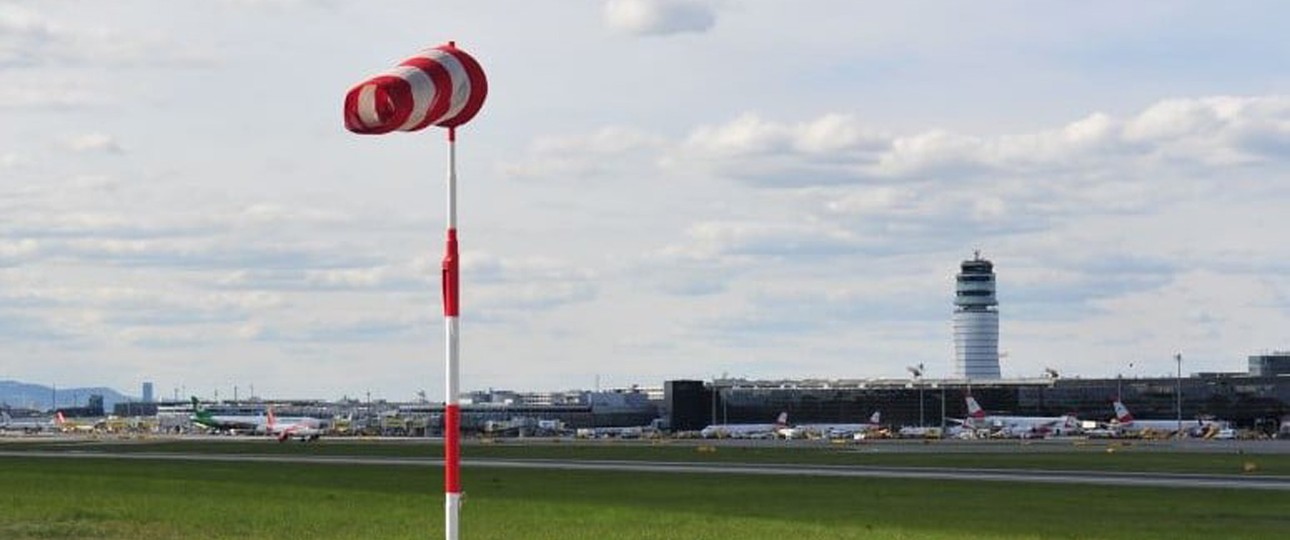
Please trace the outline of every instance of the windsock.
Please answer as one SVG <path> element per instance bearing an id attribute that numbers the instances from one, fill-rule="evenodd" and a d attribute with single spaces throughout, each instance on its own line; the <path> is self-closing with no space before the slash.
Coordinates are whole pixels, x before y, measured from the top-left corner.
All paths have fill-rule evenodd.
<path id="1" fill-rule="evenodd" d="M 347 130 L 361 134 L 382 134 L 394 131 L 416 131 L 432 125 L 441 127 L 454 128 L 472 119 L 480 110 L 487 94 L 487 82 L 483 71 L 476 59 L 450 43 L 427 49 L 404 61 L 394 68 L 370 78 L 353 87 L 346 95 L 344 103 L 344 119 Z"/>

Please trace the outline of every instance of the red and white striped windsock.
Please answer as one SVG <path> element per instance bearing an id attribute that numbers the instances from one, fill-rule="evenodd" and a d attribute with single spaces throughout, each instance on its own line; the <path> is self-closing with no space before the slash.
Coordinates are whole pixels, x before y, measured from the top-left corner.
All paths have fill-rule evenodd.
<path id="1" fill-rule="evenodd" d="M 472 119 L 481 108 L 487 93 L 487 83 L 483 70 L 475 59 L 450 43 L 424 50 L 394 68 L 358 84 L 347 93 L 344 103 L 344 119 L 347 130 L 361 134 L 382 134 L 394 131 L 416 131 L 432 125 L 449 128 L 454 128 Z"/>

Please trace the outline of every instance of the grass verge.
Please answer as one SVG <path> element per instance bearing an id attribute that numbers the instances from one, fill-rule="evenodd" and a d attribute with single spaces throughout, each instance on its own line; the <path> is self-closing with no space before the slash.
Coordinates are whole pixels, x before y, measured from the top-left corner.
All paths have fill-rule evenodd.
<path id="1" fill-rule="evenodd" d="M 706 539 L 971 538 L 1124 538 L 1143 539 L 1280 538 L 1290 526 L 1290 494 L 1248 491 L 1169 489 L 935 481 L 652 474 L 519 470 L 477 468 L 465 470 L 466 505 L 463 511 L 463 537 L 478 539 Z M 216 463 L 0 458 L 0 538 L 20 540 L 43 538 L 163 539 L 282 538 L 434 538 L 442 535 L 441 479 L 437 470 L 379 465 Z"/>

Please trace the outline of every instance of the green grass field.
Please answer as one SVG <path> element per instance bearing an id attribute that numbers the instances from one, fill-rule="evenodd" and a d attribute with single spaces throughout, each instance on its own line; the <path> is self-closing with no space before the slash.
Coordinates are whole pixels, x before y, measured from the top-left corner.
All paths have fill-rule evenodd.
<path id="1" fill-rule="evenodd" d="M 1188 453 L 1151 449 L 1141 444 L 1089 444 L 1042 448 L 1011 443 L 1009 450 L 995 444 L 973 452 L 895 451 L 891 444 L 745 447 L 718 446 L 715 452 L 697 452 L 695 444 L 664 444 L 580 441 L 555 444 L 526 444 L 506 442 L 491 444 L 469 444 L 463 447 L 463 458 L 611 460 L 640 460 L 739 463 L 777 463 L 880 466 L 1160 472 L 1277 475 L 1290 476 L 1290 454 Z M 443 455 L 439 444 L 428 442 L 363 442 L 327 439 L 313 444 L 279 443 L 263 440 L 230 439 L 213 441 L 116 441 L 82 442 L 15 440 L 0 443 L 0 450 L 44 449 L 125 452 L 196 452 L 304 455 L 365 455 L 433 458 Z M 1256 466 L 1253 472 L 1244 470 L 1250 462 Z"/>
<path id="2" fill-rule="evenodd" d="M 466 505 L 463 511 L 463 539 L 759 539 L 763 538 L 826 539 L 1072 538 L 1143 539 L 1283 538 L 1290 527 L 1290 494 L 1262 491 L 1131 488 L 974 482 L 542 471 L 469 468 L 465 470 Z M 434 467 L 188 462 L 0 457 L 0 539 L 70 538 L 139 539 L 300 538 L 304 539 L 441 538 L 442 501 L 440 472 Z"/>

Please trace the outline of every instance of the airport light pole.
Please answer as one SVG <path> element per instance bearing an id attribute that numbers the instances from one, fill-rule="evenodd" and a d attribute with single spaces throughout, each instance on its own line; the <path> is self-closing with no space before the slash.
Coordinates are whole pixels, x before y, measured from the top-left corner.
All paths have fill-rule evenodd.
<path id="1" fill-rule="evenodd" d="M 715 377 L 714 377 L 711 390 L 711 419 L 710 424 L 714 425 L 718 424 L 717 419 L 717 414 L 716 410 L 717 404 L 717 396 L 718 388 Z"/>
<path id="2" fill-rule="evenodd" d="M 940 384 L 941 394 L 941 415 L 940 413 L 941 420 L 939 424 L 943 435 L 946 427 L 946 391 L 943 379 Z"/>
<path id="3" fill-rule="evenodd" d="M 920 419 L 919 426 L 920 428 L 925 427 L 924 400 L 924 389 L 921 383 L 921 378 L 925 368 L 924 364 L 921 363 L 916 366 L 907 367 L 907 370 L 910 372 L 914 379 L 914 383 L 918 389 Z"/>
<path id="4" fill-rule="evenodd" d="M 724 395 L 729 392 L 722 392 L 720 398 L 722 410 L 722 424 L 728 424 L 728 408 L 727 404 L 728 396 Z"/>
<path id="5" fill-rule="evenodd" d="M 1176 405 L 1177 427 L 1177 435 L 1180 439 L 1183 435 L 1182 430 L 1181 397 L 1181 366 L 1182 358 L 1181 353 L 1174 354 L 1177 365 L 1176 390 Z"/>

